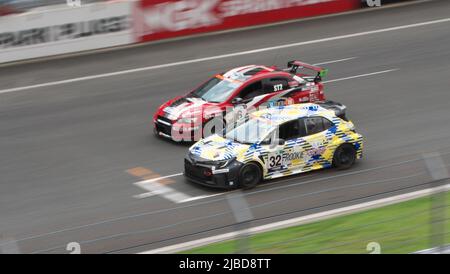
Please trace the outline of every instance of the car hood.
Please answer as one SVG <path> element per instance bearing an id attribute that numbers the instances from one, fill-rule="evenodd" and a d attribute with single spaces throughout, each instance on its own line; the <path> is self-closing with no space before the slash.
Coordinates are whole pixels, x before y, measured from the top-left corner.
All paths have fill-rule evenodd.
<path id="1" fill-rule="evenodd" d="M 169 101 L 160 107 L 160 111 L 163 116 L 171 120 L 175 120 L 181 117 L 197 117 L 202 115 L 202 113 L 207 114 L 216 112 L 220 112 L 220 108 L 219 108 L 217 103 L 211 103 L 203 100 L 199 98 L 192 97 L 186 96 L 188 97 L 178 97 L 174 99 Z"/>
<path id="2" fill-rule="evenodd" d="M 191 154 L 193 155 L 209 161 L 217 161 L 226 160 L 243 155 L 249 148 L 251 146 L 231 141 L 233 140 L 226 139 L 217 135 L 213 135 L 201 140 L 195 144 L 189 149 Z"/>

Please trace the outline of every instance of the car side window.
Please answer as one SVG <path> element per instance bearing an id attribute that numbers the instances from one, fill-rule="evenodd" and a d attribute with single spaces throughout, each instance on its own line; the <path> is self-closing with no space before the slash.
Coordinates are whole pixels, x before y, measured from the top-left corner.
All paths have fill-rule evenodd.
<path id="1" fill-rule="evenodd" d="M 312 135 L 321 132 L 325 130 L 324 128 L 323 121 L 322 117 L 310 117 L 304 119 L 306 130 L 307 135 Z"/>
<path id="2" fill-rule="evenodd" d="M 304 137 L 308 135 L 307 132 L 304 119 L 305 118 L 301 118 L 298 120 L 299 124 L 299 137 Z"/>
<path id="3" fill-rule="evenodd" d="M 239 97 L 243 99 L 244 100 L 249 100 L 257 96 L 262 95 L 264 94 L 263 90 L 262 83 L 261 81 L 257 81 L 255 82 L 250 84 L 246 87 L 240 92 Z"/>
<path id="4" fill-rule="evenodd" d="M 274 77 L 276 78 L 271 78 L 265 81 L 264 86 L 264 91 L 265 93 L 269 93 L 281 91 L 288 89 L 288 84 L 289 82 L 287 78 L 281 77 Z"/>
<path id="5" fill-rule="evenodd" d="M 295 139 L 301 136 L 302 128 L 301 124 L 299 120 L 294 120 L 285 123 L 279 126 L 279 137 L 280 139 L 289 140 Z"/>
<path id="6" fill-rule="evenodd" d="M 323 130 L 327 130 L 335 125 L 333 124 L 335 123 L 333 123 L 329 120 L 325 118 L 322 118 L 323 124 Z"/>

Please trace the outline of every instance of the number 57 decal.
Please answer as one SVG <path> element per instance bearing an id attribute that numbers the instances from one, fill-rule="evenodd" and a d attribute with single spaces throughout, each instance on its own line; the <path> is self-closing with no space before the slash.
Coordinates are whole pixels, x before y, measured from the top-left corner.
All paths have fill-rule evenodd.
<path id="1" fill-rule="evenodd" d="M 278 84 L 273 86 L 274 88 L 274 90 L 275 92 L 283 90 L 283 85 L 282 84 Z"/>

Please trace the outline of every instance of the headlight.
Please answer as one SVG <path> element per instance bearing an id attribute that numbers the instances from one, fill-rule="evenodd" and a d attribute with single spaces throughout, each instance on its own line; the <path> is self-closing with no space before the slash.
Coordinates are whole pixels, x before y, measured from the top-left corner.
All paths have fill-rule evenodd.
<path id="1" fill-rule="evenodd" d="M 198 118 L 196 117 L 184 117 L 186 118 L 181 118 L 177 121 L 178 123 L 189 124 L 194 124 L 198 122 Z"/>
<path id="2" fill-rule="evenodd" d="M 235 157 L 227 160 L 219 161 L 217 163 L 218 168 L 223 168 L 227 166 L 235 160 L 236 159 Z"/>

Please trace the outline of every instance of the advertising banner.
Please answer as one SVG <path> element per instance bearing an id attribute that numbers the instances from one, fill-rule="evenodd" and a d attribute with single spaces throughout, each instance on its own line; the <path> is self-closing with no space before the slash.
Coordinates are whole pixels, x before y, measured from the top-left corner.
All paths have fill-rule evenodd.
<path id="1" fill-rule="evenodd" d="M 33 58 L 55 55 L 129 44 L 136 41 L 132 31 L 132 18 L 131 13 L 134 2 L 128 1 L 116 1 L 114 2 L 101 2 L 79 6 L 70 6 L 64 5 L 54 6 L 50 9 L 39 10 L 18 14 L 4 16 L 0 17 L 0 63 Z"/>
<path id="2" fill-rule="evenodd" d="M 320 15 L 335 13 L 356 9 L 360 7 L 360 0 L 141 0 L 137 5 L 133 13 L 136 32 L 141 41 L 149 41 L 215 31 L 252 26 Z"/>

